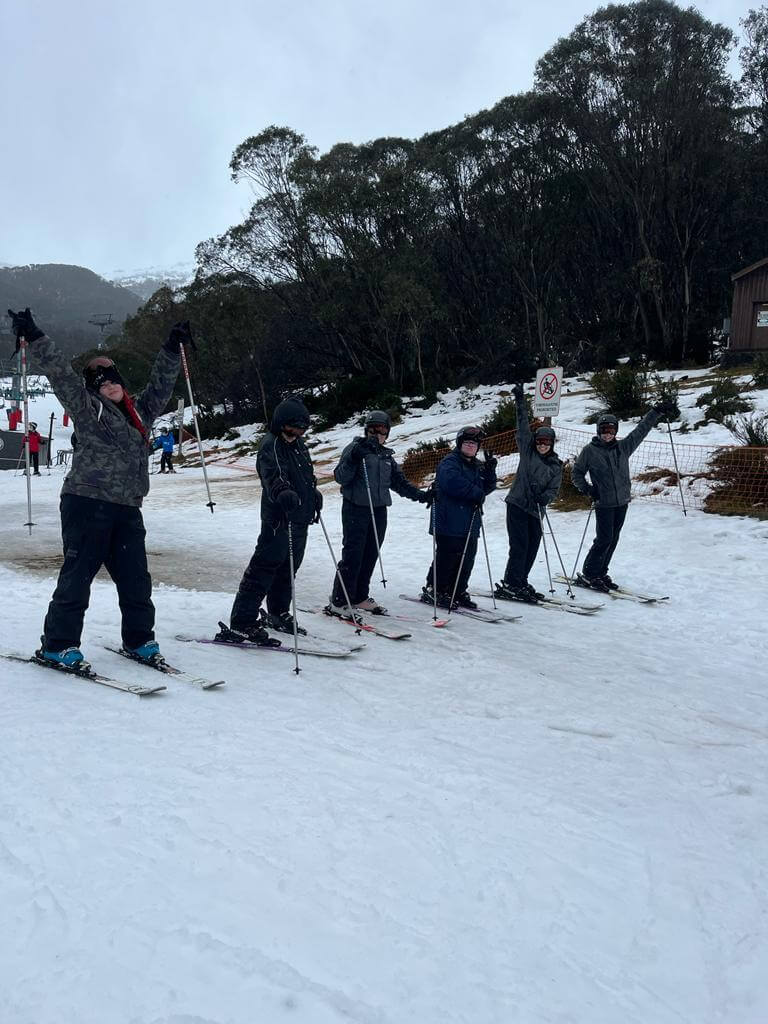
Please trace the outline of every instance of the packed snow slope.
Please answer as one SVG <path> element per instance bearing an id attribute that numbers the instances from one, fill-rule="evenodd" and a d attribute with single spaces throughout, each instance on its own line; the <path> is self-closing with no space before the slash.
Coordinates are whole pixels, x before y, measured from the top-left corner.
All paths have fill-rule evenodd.
<path id="1" fill-rule="evenodd" d="M 82 647 L 101 672 L 138 683 L 167 682 L 167 692 L 144 700 L 12 661 L 0 663 L 0 1021 L 4 1024 L 342 1024 L 763 1024 L 768 1019 L 766 866 L 768 711 L 765 566 L 768 523 L 633 502 L 612 569 L 617 580 L 670 597 L 658 607 L 611 600 L 592 618 L 510 604 L 521 621 L 491 625 L 456 616 L 443 631 L 429 627 L 429 610 L 397 599 L 422 585 L 431 555 L 424 509 L 395 496 L 383 555 L 388 584 L 372 591 L 396 613 L 415 617 L 410 641 L 365 637 L 367 648 L 343 661 L 304 657 L 297 677 L 289 655 L 194 646 L 174 639 L 177 632 L 210 636 L 228 609 L 259 529 L 258 483 L 244 460 L 210 469 L 216 513 L 210 514 L 199 468 L 154 478 L 145 511 L 161 648 L 170 662 L 228 683 L 209 693 L 152 673 L 103 649 L 119 641 L 119 610 L 111 581 L 96 580 Z M 33 480 L 34 528 L 28 536 L 24 477 L 0 473 L 1 649 L 26 654 L 35 648 L 61 557 L 57 507 L 62 469 Z M 334 567 L 317 526 L 297 581 L 300 604 L 318 606 L 327 598 Z M 485 524 L 494 578 L 500 578 L 506 555 L 503 491 L 487 502 Z M 551 513 L 552 526 L 569 569 L 584 529 L 585 513 Z M 306 614 L 302 624 L 336 641 L 357 639 L 351 627 Z M 338 555 L 341 499 L 327 484 L 324 517 Z M 444 432 L 478 416 L 455 405 L 442 410 Z M 353 433 L 351 428 L 322 439 L 330 458 Z M 416 422 L 408 420 L 392 436 L 416 438 Z M 547 588 L 543 552 L 531 580 Z M 481 553 L 472 582 L 488 585 Z M 421 437 L 436 436 L 431 415 Z"/>

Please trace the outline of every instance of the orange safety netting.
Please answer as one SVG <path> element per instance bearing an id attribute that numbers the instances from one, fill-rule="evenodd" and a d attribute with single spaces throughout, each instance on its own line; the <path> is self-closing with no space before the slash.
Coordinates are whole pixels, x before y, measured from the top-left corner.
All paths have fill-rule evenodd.
<path id="1" fill-rule="evenodd" d="M 680 505 L 682 492 L 686 507 L 725 514 L 743 514 L 768 518 L 768 448 L 736 446 L 711 446 L 674 443 L 674 452 L 669 441 L 645 440 L 630 458 L 630 469 L 633 479 L 633 497 Z M 580 451 L 594 436 L 592 432 L 557 427 L 556 451 L 566 464 L 560 500 L 564 505 L 570 499 L 575 507 L 580 497 L 570 483 L 570 466 Z M 517 469 L 518 460 L 515 430 L 487 438 L 483 446 L 498 457 L 498 486 L 509 486 Z M 451 449 L 425 450 L 410 452 L 403 462 L 403 470 L 410 481 L 418 485 L 430 482 L 439 462 Z M 675 454 L 679 473 L 679 488 L 675 462 Z"/>

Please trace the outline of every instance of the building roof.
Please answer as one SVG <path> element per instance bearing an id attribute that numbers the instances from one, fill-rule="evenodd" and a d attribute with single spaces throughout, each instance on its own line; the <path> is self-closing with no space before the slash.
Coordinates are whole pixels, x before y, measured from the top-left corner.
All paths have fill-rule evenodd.
<path id="1" fill-rule="evenodd" d="M 768 265 L 768 257 L 767 257 L 731 275 L 731 280 L 735 281 L 740 278 L 747 275 L 756 270 L 764 266 Z"/>

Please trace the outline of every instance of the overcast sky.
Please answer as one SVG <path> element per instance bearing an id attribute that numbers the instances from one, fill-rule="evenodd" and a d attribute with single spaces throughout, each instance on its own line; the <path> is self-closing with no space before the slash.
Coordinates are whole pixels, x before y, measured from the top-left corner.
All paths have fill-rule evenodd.
<path id="1" fill-rule="evenodd" d="M 0 123 L 2 127 L 0 261 L 12 264 L 54 262 L 81 264 L 109 277 L 115 271 L 192 262 L 195 244 L 239 221 L 251 203 L 247 186 L 231 183 L 227 164 L 236 145 L 270 124 L 291 126 L 323 151 L 338 141 L 360 142 L 387 135 L 414 137 L 455 122 L 507 95 L 531 87 L 536 59 L 600 4 L 577 0 L 233 0 L 0 0 Z M 760 1 L 704 0 L 696 6 L 706 16 L 739 31 L 738 20 Z"/>

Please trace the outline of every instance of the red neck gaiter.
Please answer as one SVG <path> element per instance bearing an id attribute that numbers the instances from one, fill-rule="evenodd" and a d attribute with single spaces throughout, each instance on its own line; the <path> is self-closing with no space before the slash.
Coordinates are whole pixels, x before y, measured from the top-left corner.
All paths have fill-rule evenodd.
<path id="1" fill-rule="evenodd" d="M 124 408 L 124 412 L 127 418 L 136 428 L 141 434 L 145 444 L 149 445 L 149 439 L 147 431 L 136 410 L 133 400 L 125 390 L 123 394 L 122 404 Z"/>

